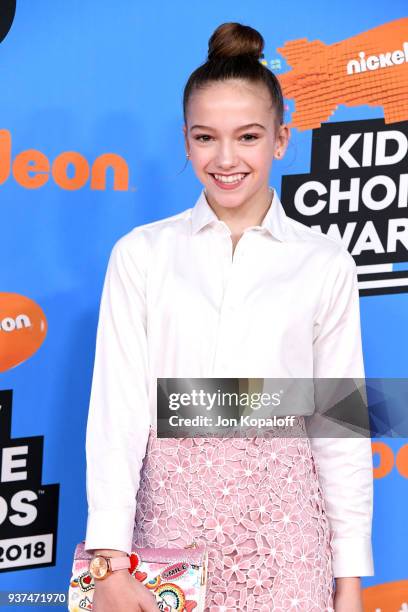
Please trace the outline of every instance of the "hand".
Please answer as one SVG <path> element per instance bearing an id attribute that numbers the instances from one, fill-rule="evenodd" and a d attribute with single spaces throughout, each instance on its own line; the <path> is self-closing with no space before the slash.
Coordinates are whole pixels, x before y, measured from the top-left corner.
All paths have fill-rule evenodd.
<path id="1" fill-rule="evenodd" d="M 151 591 L 144 585 L 132 576 L 127 569 L 123 570 L 116 570 L 105 579 L 101 580 L 95 580 L 95 586 L 93 598 L 93 612 L 158 612 L 159 609 L 156 604 L 155 598 Z"/>
<path id="2" fill-rule="evenodd" d="M 344 577 L 340 578 L 336 578 L 336 588 L 334 598 L 334 612 L 364 612 L 361 589 L 361 582 L 359 577 Z"/>

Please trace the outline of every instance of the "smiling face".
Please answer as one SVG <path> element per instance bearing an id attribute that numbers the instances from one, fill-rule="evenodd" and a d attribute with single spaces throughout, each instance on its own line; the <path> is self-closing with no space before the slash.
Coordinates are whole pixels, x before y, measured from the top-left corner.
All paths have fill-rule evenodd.
<path id="1" fill-rule="evenodd" d="M 282 157 L 287 145 L 289 134 L 287 126 L 278 124 L 269 93 L 264 85 L 231 79 L 227 81 L 210 83 L 205 88 L 194 91 L 189 100 L 184 131 L 186 148 L 198 179 L 203 185 L 210 205 L 217 211 L 225 208 L 248 212 L 249 209 L 259 210 L 270 204 L 269 177 L 273 157 Z"/>

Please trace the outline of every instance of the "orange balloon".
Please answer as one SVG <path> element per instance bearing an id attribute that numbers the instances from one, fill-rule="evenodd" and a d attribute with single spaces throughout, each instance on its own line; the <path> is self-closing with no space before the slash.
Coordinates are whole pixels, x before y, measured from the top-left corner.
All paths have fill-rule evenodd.
<path id="1" fill-rule="evenodd" d="M 22 363 L 32 356 L 41 346 L 46 336 L 47 330 L 47 321 L 44 312 L 36 302 L 25 296 L 15 293 L 0 293 L 0 372 L 3 372 Z"/>
<path id="2" fill-rule="evenodd" d="M 408 604 L 408 580 L 402 580 L 400 581 L 384 583 L 363 589 L 363 594 L 364 612 L 376 612 L 376 610 L 381 610 L 381 612 L 398 612 L 404 609 L 402 604 Z"/>

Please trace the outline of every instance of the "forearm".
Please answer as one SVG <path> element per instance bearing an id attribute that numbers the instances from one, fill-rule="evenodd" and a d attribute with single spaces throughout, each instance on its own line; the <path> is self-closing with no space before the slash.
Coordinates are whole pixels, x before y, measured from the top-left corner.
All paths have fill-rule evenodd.
<path id="1" fill-rule="evenodd" d="M 334 596 L 334 612 L 363 612 L 364 608 L 360 577 L 338 577 L 336 580 L 336 584 Z"/>

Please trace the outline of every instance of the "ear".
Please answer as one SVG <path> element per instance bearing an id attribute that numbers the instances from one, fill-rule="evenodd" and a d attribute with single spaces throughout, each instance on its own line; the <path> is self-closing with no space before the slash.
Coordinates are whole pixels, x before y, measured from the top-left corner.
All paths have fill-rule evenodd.
<path id="1" fill-rule="evenodd" d="M 275 142 L 275 149 L 274 158 L 281 159 L 284 155 L 286 151 L 289 142 L 290 136 L 290 129 L 286 123 L 279 125 L 277 134 Z"/>
<path id="2" fill-rule="evenodd" d="M 185 143 L 186 153 L 188 153 L 188 137 L 187 135 L 188 133 L 186 125 L 184 124 L 182 128 L 183 133 L 184 135 L 184 139 Z"/>

